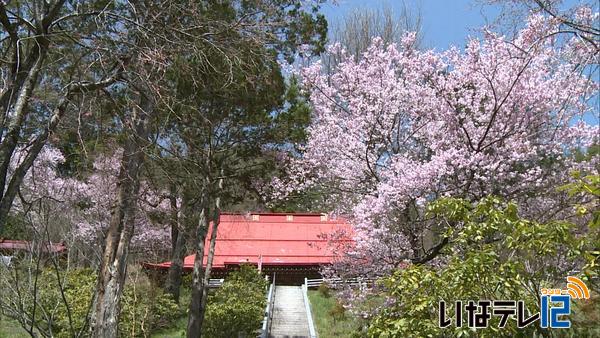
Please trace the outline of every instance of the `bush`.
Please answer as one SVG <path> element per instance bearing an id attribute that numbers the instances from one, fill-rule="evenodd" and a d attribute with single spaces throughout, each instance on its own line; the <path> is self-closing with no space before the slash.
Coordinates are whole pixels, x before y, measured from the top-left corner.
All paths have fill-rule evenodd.
<path id="1" fill-rule="evenodd" d="M 71 329 L 75 335 L 79 332 L 85 332 L 89 326 L 89 315 L 93 309 L 91 307 L 96 280 L 96 275 L 92 269 L 77 269 L 69 271 L 65 277 L 64 272 L 60 272 L 62 286 L 68 309 L 61 293 L 55 269 L 45 269 L 41 275 L 39 284 L 40 288 L 39 295 L 40 302 L 43 308 L 52 310 L 53 320 L 39 323 L 40 326 L 45 327 L 51 326 L 53 334 L 57 337 L 72 337 Z"/>
<path id="2" fill-rule="evenodd" d="M 38 286 L 38 305 L 36 311 L 36 327 L 47 333 L 51 332 L 54 337 L 72 337 L 82 332 L 84 337 L 89 329 L 89 320 L 92 310 L 92 301 L 95 288 L 97 275 L 92 269 L 75 269 L 68 272 L 61 271 L 62 295 L 55 269 L 48 268 L 39 274 Z M 119 330 L 122 337 L 148 337 L 153 330 L 169 326 L 178 317 L 182 314 L 175 302 L 161 290 L 153 287 L 146 277 L 142 277 L 128 282 L 121 300 L 121 314 L 119 324 Z M 29 293 L 26 298 L 20 297 L 24 302 L 25 312 L 31 313 L 33 306 L 33 296 Z M 32 291 L 31 286 L 22 285 L 20 289 Z M 17 297 L 17 295 L 3 295 L 10 297 Z M 27 270 L 25 265 L 18 268 Z"/>
<path id="3" fill-rule="evenodd" d="M 331 297 L 331 291 L 327 284 L 325 283 L 321 283 L 318 288 L 318 292 L 325 298 L 327 298 Z"/>
<path id="4" fill-rule="evenodd" d="M 346 310 L 344 306 L 338 301 L 337 300 L 335 304 L 332 308 L 328 313 L 328 315 L 332 317 L 334 319 L 334 323 L 337 321 L 344 320 L 346 317 Z"/>
<path id="5" fill-rule="evenodd" d="M 246 265 L 242 265 L 239 271 L 233 272 L 225 280 L 222 286 L 210 297 L 205 317 L 203 328 L 203 335 L 207 337 L 222 338 L 238 337 L 240 335 L 248 337 L 252 337 L 260 327 L 263 317 L 264 309 L 266 305 L 266 292 L 267 282 L 260 274 L 256 268 Z"/>
<path id="6" fill-rule="evenodd" d="M 182 314 L 177 305 L 168 294 L 164 294 L 160 288 L 155 288 L 148 280 L 136 278 L 137 279 L 128 284 L 122 297 L 121 302 L 122 309 L 119 322 L 119 327 L 120 335 L 124 337 L 149 337 L 150 333 L 156 330 L 168 327 Z"/>
<path id="7" fill-rule="evenodd" d="M 383 281 L 389 301 L 387 306 L 371 320 L 368 333 L 369 337 L 387 337 L 420 336 L 424 337 L 451 336 L 505 337 L 520 336 L 545 336 L 548 332 L 535 324 L 519 330 L 514 320 L 509 320 L 505 328 L 498 328 L 498 316 L 492 316 L 487 329 L 472 330 L 466 326 L 455 328 L 453 322 L 449 328 L 443 329 L 438 328 L 438 302 L 443 299 L 446 303 L 447 318 L 453 318 L 454 302 L 458 300 L 524 300 L 527 308 L 533 311 L 539 311 L 538 297 L 541 287 L 556 287 L 559 283 L 564 284 L 567 275 L 576 265 L 582 270 L 581 276 L 594 291 L 593 278 L 598 276 L 598 232 L 600 224 L 597 207 L 580 212 L 581 216 L 592 221 L 584 227 L 564 220 L 542 224 L 520 218 L 517 213 L 518 207 L 511 203 L 505 203 L 496 198 L 489 197 L 474 205 L 466 201 L 448 198 L 436 201 L 430 207 L 431 215 L 457 225 L 446 234 L 450 240 L 444 252 L 445 263 L 438 268 L 432 266 L 414 265 L 397 271 Z M 600 312 L 598 296 L 589 300 L 572 302 L 572 321 L 577 324 L 570 330 L 559 330 L 569 336 L 594 336 L 600 333 L 594 323 L 594 317 L 588 314 Z M 572 192 L 591 191 L 595 197 L 599 197 L 598 180 L 594 186 L 574 185 L 568 187 Z"/>

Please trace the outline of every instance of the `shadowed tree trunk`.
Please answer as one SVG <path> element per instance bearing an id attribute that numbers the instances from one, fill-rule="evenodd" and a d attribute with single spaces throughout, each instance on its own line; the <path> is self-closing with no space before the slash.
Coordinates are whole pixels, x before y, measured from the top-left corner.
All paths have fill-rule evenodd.
<path id="1" fill-rule="evenodd" d="M 204 273 L 204 280 L 202 284 L 202 296 L 200 304 L 200 311 L 199 316 L 203 319 L 205 315 L 208 297 L 208 285 L 211 274 L 214 257 L 217 236 L 217 232 L 220 221 L 221 201 L 221 197 L 220 195 L 223 188 L 223 173 L 221 170 L 221 177 L 219 178 L 217 194 L 215 201 L 214 209 L 212 215 L 212 225 L 210 231 L 210 243 L 207 258 L 207 264 Z"/>
<path id="2" fill-rule="evenodd" d="M 204 284 L 204 274 L 203 261 L 205 246 L 205 241 L 209 224 L 209 214 L 207 187 L 204 188 L 200 203 L 201 207 L 196 234 L 196 245 L 194 266 L 193 270 L 192 291 L 188 317 L 187 334 L 187 338 L 197 338 L 201 337 L 201 332 L 203 320 L 203 311 L 201 311 L 202 295 Z"/>
<path id="3" fill-rule="evenodd" d="M 192 295 L 189 312 L 187 337 L 200 338 L 205 314 L 208 297 L 208 284 L 211 274 L 212 266 L 214 257 L 221 206 L 221 192 L 223 188 L 223 171 L 218 181 L 216 196 L 211 216 L 208 216 L 209 210 L 209 195 L 205 193 L 203 197 L 204 208 L 201 215 L 198 230 L 198 241 L 194 265 L 194 270 L 192 290 Z M 206 235 L 210 235 L 210 241 L 208 250 L 206 267 L 203 269 L 203 265 Z"/>
<path id="4" fill-rule="evenodd" d="M 178 193 L 175 185 L 171 184 L 169 188 L 170 194 L 169 192 L 170 213 L 170 217 L 169 217 L 171 229 L 171 250 L 170 254 L 172 257 L 177 245 L 176 243 L 179 236 L 179 208 L 177 204 Z"/>
<path id="5" fill-rule="evenodd" d="M 92 337 L 118 337 L 118 321 L 120 309 L 120 299 L 124 288 L 130 242 L 134 232 L 134 223 L 137 206 L 137 198 L 140 186 L 140 174 L 144 161 L 143 147 L 148 134 L 147 117 L 152 108 L 151 102 L 147 96 L 141 94 L 139 107 L 133 108 L 131 120 L 131 129 L 124 149 L 118 183 L 118 195 L 116 204 L 114 208 L 106 238 L 105 245 L 96 292 L 94 313 L 92 317 Z"/>
<path id="6" fill-rule="evenodd" d="M 187 232 L 189 228 L 187 224 L 189 221 L 189 212 L 190 212 L 187 194 L 184 193 L 179 211 L 175 201 L 171 201 L 173 226 L 172 238 L 171 264 L 169 268 L 165 285 L 165 292 L 171 294 L 173 299 L 179 304 L 180 290 L 182 279 L 183 267 L 186 250 Z"/>
<path id="7" fill-rule="evenodd" d="M 182 282 L 182 277 L 184 261 L 186 250 L 186 243 L 185 235 L 183 231 L 179 231 L 176 241 L 174 249 L 171 256 L 171 266 L 169 267 L 166 284 L 165 285 L 165 292 L 170 294 L 175 302 L 179 303 L 180 294 L 180 290 Z"/>

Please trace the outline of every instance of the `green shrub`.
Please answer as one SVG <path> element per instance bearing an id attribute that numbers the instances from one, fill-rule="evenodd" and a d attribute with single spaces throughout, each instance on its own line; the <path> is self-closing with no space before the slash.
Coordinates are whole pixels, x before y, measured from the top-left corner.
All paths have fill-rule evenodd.
<path id="1" fill-rule="evenodd" d="M 96 272 L 90 269 L 74 269 L 65 274 L 64 270 L 59 273 L 63 292 L 62 295 L 56 272 L 53 268 L 47 268 L 39 274 L 38 285 L 38 304 L 36 312 L 37 325 L 43 332 L 51 332 L 56 337 L 71 337 L 82 332 L 84 337 L 89 329 L 89 320 L 92 310 L 92 301 L 97 279 Z M 128 281 L 121 299 L 121 312 L 119 324 L 119 330 L 122 337 L 147 337 L 154 330 L 166 327 L 175 321 L 182 313 L 174 301 L 160 289 L 154 288 L 147 278 L 143 276 L 133 281 Z M 33 296 L 28 294 L 24 301 L 25 310 L 30 313 L 33 307 Z M 30 284 L 22 292 L 32 291 Z M 25 265 L 19 269 L 28 269 Z"/>
<path id="2" fill-rule="evenodd" d="M 88 329 L 89 321 L 89 314 L 92 311 L 91 304 L 96 283 L 96 275 L 92 269 L 79 269 L 71 270 L 65 277 L 64 272 L 60 272 L 61 283 L 68 308 L 60 292 L 60 288 L 55 269 L 45 269 L 40 276 L 39 287 L 39 297 L 41 305 L 46 311 L 51 310 L 53 321 L 40 322 L 39 325 L 43 327 L 51 326 L 53 334 L 57 337 L 70 337 L 79 332 L 84 332 Z"/>
<path id="3" fill-rule="evenodd" d="M 342 304 L 338 301 L 337 300 L 335 304 L 328 313 L 328 315 L 332 317 L 334 319 L 334 323 L 338 321 L 343 320 L 346 318 L 346 310 Z"/>
<path id="4" fill-rule="evenodd" d="M 263 317 L 264 309 L 266 305 L 266 291 L 267 283 L 257 270 L 257 269 L 251 266 L 243 265 L 240 270 L 232 273 L 226 278 L 222 286 L 210 297 L 204 321 L 203 330 L 203 335 L 207 337 L 216 338 L 224 338 L 237 337 L 241 334 L 247 337 L 252 337 L 260 327 Z"/>
<path id="5" fill-rule="evenodd" d="M 119 330 L 122 337 L 148 337 L 152 331 L 170 326 L 181 314 L 177 305 L 168 294 L 164 294 L 161 289 L 152 287 L 149 283 L 141 283 L 138 285 L 130 285 L 126 288 L 121 300 L 121 304 L 122 308 L 119 323 Z"/>
<path id="6" fill-rule="evenodd" d="M 318 292 L 325 298 L 327 298 L 331 297 L 331 291 L 327 284 L 325 283 L 321 283 L 318 288 Z"/>
<path id="7" fill-rule="evenodd" d="M 514 320 L 510 320 L 504 328 L 498 328 L 498 316 L 492 316 L 487 329 L 472 330 L 465 326 L 442 329 L 438 327 L 438 308 L 440 299 L 447 303 L 447 317 L 453 318 L 454 302 L 458 300 L 524 300 L 527 309 L 539 311 L 539 287 L 555 287 L 560 283 L 565 283 L 565 279 L 570 270 L 568 263 L 578 263 L 582 272 L 579 276 L 595 289 L 592 278 L 598 276 L 598 233 L 600 225 L 597 205 L 590 205 L 579 214 L 590 221 L 583 232 L 581 226 L 564 220 L 553 221 L 543 224 L 520 218 L 515 204 L 502 202 L 499 198 L 487 197 L 475 205 L 463 200 L 448 198 L 438 200 L 430 206 L 430 215 L 461 226 L 453 227 L 445 234 L 450 240 L 444 251 L 446 262 L 439 268 L 423 265 L 413 265 L 397 271 L 383 281 L 390 304 L 382 309 L 370 322 L 368 337 L 406 337 L 410 336 L 431 337 L 453 337 L 472 336 L 483 337 L 546 336 L 547 331 L 534 324 L 522 329 L 517 328 Z M 600 332 L 596 326 L 600 306 L 599 297 L 593 296 L 591 300 L 573 302 L 571 318 L 574 324 L 571 330 L 558 330 L 562 336 L 597 336 Z M 591 178 L 593 185 L 585 183 L 566 187 L 574 193 L 589 191 L 596 197 L 600 196 L 599 180 Z"/>
<path id="8" fill-rule="evenodd" d="M 25 217 L 20 213 L 16 212 L 8 215 L 6 220 L 4 226 L 0 232 L 0 238 L 4 238 L 16 240 L 32 240 L 33 234 L 30 227 L 29 227 Z"/>
<path id="9" fill-rule="evenodd" d="M 184 288 L 191 288 L 193 279 L 193 274 L 191 273 L 184 273 L 182 277 L 181 287 Z"/>

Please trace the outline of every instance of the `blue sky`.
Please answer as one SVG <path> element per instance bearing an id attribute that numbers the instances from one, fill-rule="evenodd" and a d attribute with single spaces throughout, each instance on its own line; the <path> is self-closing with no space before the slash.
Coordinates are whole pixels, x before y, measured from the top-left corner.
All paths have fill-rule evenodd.
<path id="1" fill-rule="evenodd" d="M 451 45 L 462 47 L 467 40 L 468 35 L 476 35 L 476 29 L 495 19 L 499 13 L 499 8 L 494 6 L 482 6 L 471 0 L 424 0 L 410 1 L 406 0 L 406 5 L 414 10 L 420 7 L 424 37 L 424 46 L 428 48 L 446 49 Z M 329 3 L 323 7 L 323 12 L 332 26 L 336 23 L 344 14 L 355 9 L 368 8 L 391 8 L 396 14 L 401 12 L 402 1 L 384 0 L 338 0 L 337 5 Z"/>
<path id="2" fill-rule="evenodd" d="M 494 5 L 484 5 L 482 0 L 353 0 L 336 0 L 337 4 L 329 2 L 323 6 L 322 11 L 326 16 L 331 26 L 348 12 L 355 9 L 368 8 L 380 9 L 389 7 L 395 13 L 400 13 L 404 3 L 414 11 L 419 8 L 422 18 L 422 25 L 424 36 L 424 48 L 435 48 L 439 50 L 446 49 L 451 45 L 463 47 L 469 36 L 476 36 L 478 29 L 497 18 L 501 10 L 500 6 Z M 562 0 L 561 9 L 571 8 L 582 3 L 593 3 L 598 0 Z M 599 4 L 594 7 L 598 10 Z"/>

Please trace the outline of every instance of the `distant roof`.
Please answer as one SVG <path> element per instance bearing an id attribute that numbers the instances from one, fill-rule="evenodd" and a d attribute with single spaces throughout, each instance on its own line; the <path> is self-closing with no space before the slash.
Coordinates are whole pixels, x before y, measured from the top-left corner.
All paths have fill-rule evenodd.
<path id="1" fill-rule="evenodd" d="M 230 265 L 238 265 L 244 263 L 259 264 L 260 261 L 263 266 L 296 265 L 316 265 L 329 264 L 334 261 L 335 255 L 328 241 L 334 236 L 338 242 L 351 242 L 348 236 L 338 237 L 343 233 L 347 234 L 352 230 L 344 218 L 330 218 L 324 214 L 292 213 L 258 213 L 244 214 L 222 213 L 220 219 L 220 223 L 218 228 L 213 267 L 217 269 Z M 195 255 L 185 256 L 184 269 L 192 269 Z M 145 266 L 153 268 L 168 268 L 171 263 L 166 262 L 157 264 L 146 263 Z M 205 243 L 205 251 L 204 266 L 206 264 L 209 241 L 208 236 Z"/>
<path id="2" fill-rule="evenodd" d="M 0 238 L 0 251 L 29 251 L 36 250 L 40 249 L 42 252 L 59 253 L 63 252 L 67 249 L 65 245 L 60 243 L 35 242 L 18 240 L 14 240 L 4 239 Z"/>

